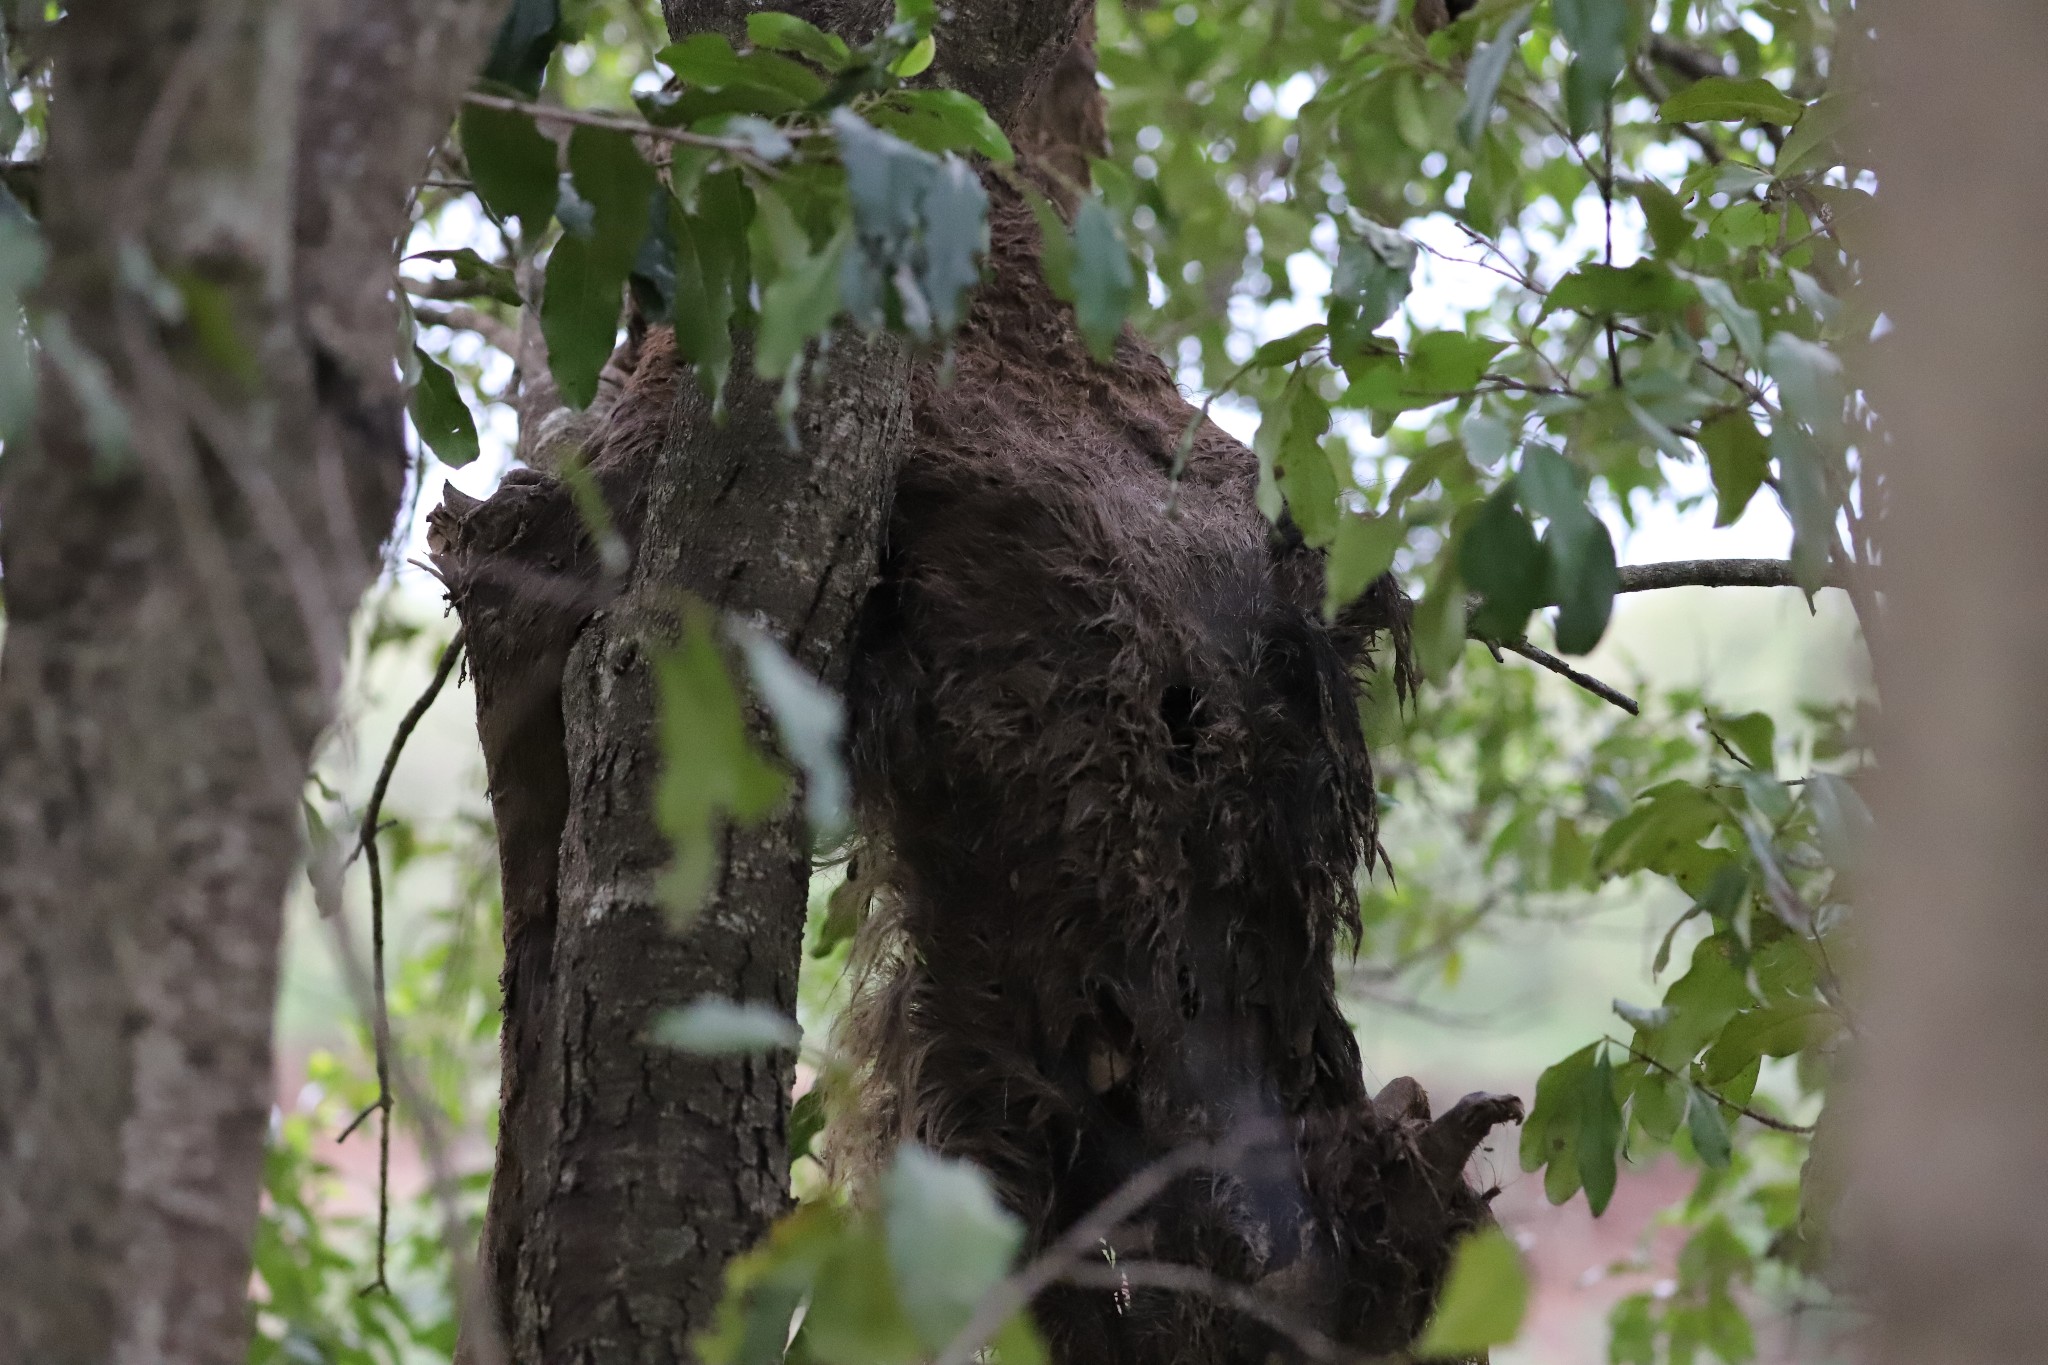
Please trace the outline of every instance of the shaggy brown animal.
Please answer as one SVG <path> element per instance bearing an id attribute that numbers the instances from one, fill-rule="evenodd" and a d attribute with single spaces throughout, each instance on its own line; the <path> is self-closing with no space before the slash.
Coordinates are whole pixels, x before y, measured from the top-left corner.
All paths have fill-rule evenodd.
<path id="1" fill-rule="evenodd" d="M 1456 1238 L 1487 1216 L 1462 1167 L 1492 1125 L 1521 1113 L 1513 1098 L 1472 1096 L 1434 1123 L 1413 1081 L 1372 1097 L 1333 983 L 1338 934 L 1358 916 L 1354 878 L 1379 857 L 1371 765 L 1357 721 L 1358 676 L 1376 636 L 1390 641 L 1394 685 L 1409 687 L 1405 599 L 1386 579 L 1334 623 L 1323 620 L 1321 556 L 1256 510 L 1256 458 L 1213 425 L 1201 425 L 1177 482 L 1173 455 L 1195 414 L 1158 358 L 1127 332 L 1111 364 L 1094 363 L 1042 276 L 1035 219 L 1009 181 L 991 174 L 992 266 L 947 368 L 930 360 L 914 381 L 914 435 L 896 489 L 881 577 L 864 604 L 848 695 L 867 880 L 882 890 L 858 944 L 864 983 L 845 1040 L 866 1063 L 865 1121 L 835 1139 L 852 1161 L 902 1136 L 982 1164 L 1041 1249 L 1130 1177 L 1167 1154 L 1241 1133 L 1249 1120 L 1282 1135 L 1220 1169 L 1184 1176 L 1110 1239 L 1116 1258 L 1190 1265 L 1252 1288 L 1301 1325 L 1373 1354 L 1404 1347 L 1428 1317 Z M 523 1241 L 554 1186 L 533 1152 L 546 1153 L 546 994 L 560 991 L 557 855 L 572 802 L 563 749 L 562 660 L 612 593 L 562 484 L 529 474 L 481 505 L 453 496 L 435 518 L 436 556 L 469 631 L 507 883 L 507 1120 L 491 1219 L 494 1279 L 507 1299 L 520 1289 Z M 1267 1327 L 1195 1295 L 1066 1287 L 1040 1298 L 1036 1312 L 1061 1365 L 1260 1365 L 1295 1348 Z M 650 484 L 679 413 L 704 422 L 666 332 L 633 349 L 631 386 L 591 441 L 592 469 L 621 535 L 642 559 L 681 551 L 642 543 Z M 1013 138 L 1046 189 L 1072 185 L 1102 134 L 1089 35 L 1084 31 Z M 718 481 L 774 457 L 730 432 L 709 444 L 722 465 L 674 471 L 675 482 Z"/>
<path id="2" fill-rule="evenodd" d="M 1291 1135 L 1226 1170 L 1185 1177 L 1113 1241 L 1115 1256 L 1192 1264 L 1261 1290 L 1302 1323 L 1366 1352 L 1405 1346 L 1427 1318 L 1456 1237 L 1486 1217 L 1462 1167 L 1489 1128 L 1521 1113 L 1513 1098 L 1475 1096 L 1434 1125 L 1413 1082 L 1397 1083 L 1376 1108 L 1334 986 L 1338 930 L 1358 927 L 1354 876 L 1378 856 L 1372 770 L 1357 718 L 1357 676 L 1374 636 L 1391 638 L 1395 683 L 1409 686 L 1404 597 L 1385 579 L 1333 624 L 1323 621 L 1321 556 L 1256 509 L 1256 457 L 1205 421 L 1176 483 L 1173 455 L 1195 414 L 1161 361 L 1127 331 L 1111 364 L 1095 364 L 1039 269 L 1036 222 L 1015 188 L 991 175 L 992 271 L 954 348 L 950 380 L 928 368 L 914 384 L 914 444 L 900 476 L 880 582 L 866 606 L 850 689 L 857 791 L 871 858 L 886 858 L 883 893 L 858 946 L 866 978 L 846 1039 L 868 1061 L 869 1139 L 912 1138 L 984 1166 L 1042 1247 L 1139 1169 L 1179 1148 L 1263 1119 Z M 1057 1359 L 1067 1362 L 1266 1362 L 1289 1348 L 1266 1327 L 1182 1294 L 1065 1289 L 1038 1306 Z"/>

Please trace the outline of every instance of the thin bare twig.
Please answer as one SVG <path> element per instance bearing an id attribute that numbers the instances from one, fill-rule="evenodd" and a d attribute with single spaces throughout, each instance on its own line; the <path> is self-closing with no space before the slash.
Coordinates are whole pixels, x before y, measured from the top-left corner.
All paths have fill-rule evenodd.
<path id="1" fill-rule="evenodd" d="M 1213 1143 L 1194 1143 L 1177 1149 L 1135 1173 L 1093 1209 L 1075 1222 L 1052 1246 L 985 1292 L 971 1317 L 935 1361 L 933 1365 L 968 1365 L 1013 1315 L 1027 1307 L 1047 1287 L 1062 1280 L 1098 1252 L 1100 1245 L 1122 1224 L 1166 1190 L 1177 1179 L 1191 1171 L 1229 1166 L 1249 1148 L 1284 1139 L 1284 1131 L 1275 1123 L 1244 1124 L 1232 1135 Z"/>
<path id="2" fill-rule="evenodd" d="M 484 311 L 465 304 L 441 304 L 422 300 L 411 305 L 415 318 L 429 325 L 473 332 L 495 348 L 509 356 L 517 356 L 519 343 L 518 327 Z"/>
<path id="3" fill-rule="evenodd" d="M 437 1104 L 417 1083 L 394 1050 L 390 1074 L 392 1087 L 403 1096 L 419 1136 L 421 1153 L 430 1177 L 430 1188 L 441 1213 L 441 1238 L 448 1255 L 464 1358 L 478 1365 L 510 1365 L 493 1297 L 464 1231 L 464 1222 L 456 1198 L 459 1186 Z M 344 980 L 361 1012 L 368 1016 L 373 1008 L 371 975 L 354 951 L 341 908 L 340 865 L 330 846 L 316 846 L 308 871 L 322 918 L 328 921 Z"/>
<path id="4" fill-rule="evenodd" d="M 1321 1362 L 1345 1362 L 1360 1365 L 1386 1358 L 1366 1356 L 1348 1349 L 1319 1330 L 1284 1311 L 1268 1297 L 1198 1266 L 1147 1260 L 1119 1261 L 1114 1264 L 1086 1264 L 1073 1267 L 1060 1277 L 1061 1282 L 1078 1287 L 1119 1291 L 1131 1288 L 1153 1288 L 1200 1295 L 1254 1319 L 1286 1337 L 1310 1359 Z"/>
<path id="5" fill-rule="evenodd" d="M 525 114 L 538 120 L 626 133 L 654 140 L 721 151 L 768 175 L 778 174 L 755 150 L 752 144 L 744 140 L 697 133 L 687 129 L 665 127 L 627 116 L 599 111 L 572 109 L 474 91 L 464 96 L 464 102 L 471 106 Z M 782 130 L 785 137 L 795 137 L 798 130 Z"/>
<path id="6" fill-rule="evenodd" d="M 1811 1135 L 1814 1131 L 1813 1126 L 1795 1124 L 1757 1111 L 1747 1106 L 1735 1103 L 1709 1087 L 1693 1081 L 1655 1058 L 1640 1052 L 1629 1044 L 1609 1036 L 1606 1041 L 1622 1049 L 1635 1059 L 1666 1075 L 1696 1088 L 1711 1101 L 1724 1106 L 1771 1130 L 1798 1135 Z"/>
<path id="7" fill-rule="evenodd" d="M 374 785 L 358 832 L 358 850 L 364 858 L 370 884 L 372 945 L 371 978 L 373 1048 L 379 1093 L 377 1101 L 338 1135 L 337 1142 L 345 1140 L 372 1110 L 380 1113 L 378 1177 L 378 1206 L 375 1279 L 363 1292 L 389 1288 L 386 1276 L 390 1210 L 389 1177 L 392 1099 L 390 1029 L 385 973 L 384 889 L 377 841 L 382 807 L 399 758 L 422 717 L 444 687 L 464 646 L 466 635 L 460 629 L 443 651 L 432 679 L 399 722 Z"/>
<path id="8" fill-rule="evenodd" d="M 486 291 L 474 281 L 456 277 L 425 277 L 401 275 L 398 281 L 406 294 L 414 299 L 454 302 L 465 301 L 485 295 Z"/>
<path id="9" fill-rule="evenodd" d="M 1634 716 L 1640 716 L 1640 703 L 1597 678 L 1576 669 L 1557 656 L 1532 644 L 1525 638 L 1498 641 L 1501 648 L 1525 658 L 1565 678 L 1569 681 Z"/>

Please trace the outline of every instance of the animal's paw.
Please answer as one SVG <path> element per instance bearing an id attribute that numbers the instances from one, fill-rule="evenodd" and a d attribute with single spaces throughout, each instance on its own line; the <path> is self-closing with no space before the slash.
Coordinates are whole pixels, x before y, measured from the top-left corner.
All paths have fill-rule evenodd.
<path id="1" fill-rule="evenodd" d="M 1447 1112 L 1432 1122 L 1420 1137 L 1418 1145 L 1425 1160 L 1439 1175 L 1449 1178 L 1459 1175 L 1478 1146 L 1496 1126 L 1507 1122 L 1520 1123 L 1526 1111 L 1518 1096 L 1475 1092 L 1465 1096 Z"/>

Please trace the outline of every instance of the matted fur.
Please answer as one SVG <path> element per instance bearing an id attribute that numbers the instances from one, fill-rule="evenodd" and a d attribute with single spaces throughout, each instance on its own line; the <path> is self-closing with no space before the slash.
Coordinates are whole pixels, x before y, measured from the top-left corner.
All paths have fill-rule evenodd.
<path id="1" fill-rule="evenodd" d="M 1041 274 L 1034 219 L 1014 187 L 991 175 L 992 269 L 944 374 L 930 366 L 915 382 L 915 438 L 898 486 L 881 579 L 865 609 L 849 695 L 857 800 L 878 902 L 856 945 L 861 983 L 841 1041 L 866 1064 L 864 1121 L 834 1136 L 836 1158 L 852 1165 L 897 1139 L 914 1139 L 988 1169 L 1040 1248 L 1138 1169 L 1187 1142 L 1218 1139 L 1248 1118 L 1284 1124 L 1292 1149 L 1254 1154 L 1231 1171 L 1185 1178 L 1116 1239 L 1115 1253 L 1200 1265 L 1267 1292 L 1304 1322 L 1370 1352 L 1403 1346 L 1425 1320 L 1454 1238 L 1485 1217 L 1459 1170 L 1439 1171 L 1419 1155 L 1419 1124 L 1375 1111 L 1333 981 L 1337 933 L 1358 916 L 1354 877 L 1378 855 L 1372 770 L 1357 718 L 1358 673 L 1374 636 L 1390 636 L 1398 682 L 1409 685 L 1405 598 L 1385 579 L 1334 625 L 1323 621 L 1321 556 L 1257 511 L 1255 456 L 1204 421 L 1176 488 L 1173 455 L 1195 413 L 1158 359 L 1127 331 L 1111 364 L 1095 364 Z M 1060 1290 L 1039 1305 L 1055 1356 L 1065 1362 L 1263 1362 L 1287 1350 L 1268 1330 L 1185 1295 Z"/>

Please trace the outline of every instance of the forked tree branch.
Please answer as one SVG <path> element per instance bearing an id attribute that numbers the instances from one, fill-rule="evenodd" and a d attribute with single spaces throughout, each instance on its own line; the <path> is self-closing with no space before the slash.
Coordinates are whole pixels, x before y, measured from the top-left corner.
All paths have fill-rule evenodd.
<path id="1" fill-rule="evenodd" d="M 1798 587 L 1789 561 L 1761 559 L 1678 560 L 1619 568 L 1617 592 L 1630 593 L 1689 587 Z M 1521 638 L 1488 642 L 1491 646 L 1517 654 L 1562 677 L 1634 716 L 1640 715 L 1640 704 L 1633 698 L 1597 678 L 1576 669 L 1561 658 Z M 1848 582 L 1838 565 L 1830 565 L 1824 586 L 1845 588 Z"/>

